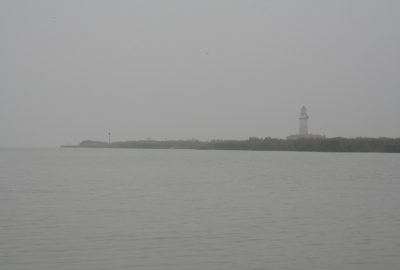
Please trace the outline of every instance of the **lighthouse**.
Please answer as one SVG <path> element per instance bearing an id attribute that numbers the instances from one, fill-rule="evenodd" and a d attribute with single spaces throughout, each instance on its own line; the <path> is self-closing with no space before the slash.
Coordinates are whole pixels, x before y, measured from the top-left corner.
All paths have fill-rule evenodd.
<path id="1" fill-rule="evenodd" d="M 286 138 L 291 140 L 304 139 L 324 139 L 325 137 L 326 136 L 315 134 L 310 134 L 308 131 L 308 121 L 309 117 L 305 106 L 302 106 L 300 111 L 299 122 L 299 129 L 298 134 L 292 135 L 287 136 Z"/>
<path id="2" fill-rule="evenodd" d="M 307 110 L 305 106 L 302 106 L 300 113 L 299 120 L 299 135 L 302 136 L 307 136 L 308 134 L 308 121 L 309 117 L 307 113 Z"/>

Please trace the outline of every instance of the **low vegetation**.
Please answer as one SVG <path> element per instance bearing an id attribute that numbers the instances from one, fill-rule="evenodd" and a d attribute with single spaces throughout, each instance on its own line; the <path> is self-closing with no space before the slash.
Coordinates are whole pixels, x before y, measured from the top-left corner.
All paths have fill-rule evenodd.
<path id="1" fill-rule="evenodd" d="M 158 149 L 200 149 L 204 150 L 208 149 L 221 150 L 243 150 L 266 151 L 303 151 L 326 152 L 377 152 L 400 153 L 400 138 L 366 138 L 362 137 L 356 138 L 346 138 L 340 137 L 332 138 L 310 139 L 308 138 L 292 140 L 271 138 L 270 137 L 262 138 L 251 137 L 246 140 L 214 140 L 205 142 L 197 140 L 166 140 L 162 141 L 154 140 L 142 140 L 132 141 L 114 142 L 110 143 L 94 141 L 82 141 L 79 145 L 73 147 L 116 148 L 135 148 Z"/>

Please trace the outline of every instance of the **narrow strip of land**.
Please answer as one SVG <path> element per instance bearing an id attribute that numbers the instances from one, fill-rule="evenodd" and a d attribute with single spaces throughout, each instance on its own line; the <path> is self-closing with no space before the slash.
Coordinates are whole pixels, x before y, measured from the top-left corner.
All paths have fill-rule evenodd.
<path id="1" fill-rule="evenodd" d="M 190 140 L 140 140 L 113 142 L 110 143 L 106 142 L 86 140 L 75 146 L 62 146 L 65 147 L 97 148 L 131 148 L 154 149 L 175 149 L 224 150 L 244 150 L 267 151 L 301 151 L 324 152 L 375 152 L 400 153 L 400 138 L 345 138 L 341 137 L 331 138 L 318 138 L 314 139 L 310 138 L 297 139 L 293 140 L 288 139 L 266 138 L 257 138 L 253 137 L 246 140 L 214 140 L 210 141 Z"/>

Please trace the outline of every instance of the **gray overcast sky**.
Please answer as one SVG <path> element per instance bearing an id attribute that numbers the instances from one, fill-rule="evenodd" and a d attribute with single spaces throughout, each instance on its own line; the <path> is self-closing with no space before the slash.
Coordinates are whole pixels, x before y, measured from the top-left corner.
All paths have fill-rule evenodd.
<path id="1" fill-rule="evenodd" d="M 159 1 L 41 0 L 29 1 L 1 0 L 0 8 L 0 146 L 56 146 L 69 143 L 78 143 L 84 139 L 107 140 L 107 131 L 111 131 L 113 140 L 140 139 L 150 137 L 156 139 L 175 139 L 196 138 L 205 140 L 217 138 L 280 137 L 297 133 L 299 111 L 302 105 L 307 106 L 310 115 L 309 126 L 310 132 L 329 136 L 377 136 L 400 137 L 400 1 L 366 0 L 341 1 L 299 0 L 254 1 L 213 0 L 191 1 Z"/>

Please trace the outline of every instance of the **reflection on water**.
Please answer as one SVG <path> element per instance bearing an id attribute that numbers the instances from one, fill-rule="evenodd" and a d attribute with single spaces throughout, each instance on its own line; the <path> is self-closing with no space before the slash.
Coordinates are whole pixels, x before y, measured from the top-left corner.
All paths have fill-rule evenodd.
<path id="1" fill-rule="evenodd" d="M 0 269 L 144 269 L 198 270 L 211 269 L 358 269 L 363 270 L 400 269 L 400 169 L 400 154 L 353 154 L 172 150 L 61 149 L 14 150 L 3 148 L 0 152 Z"/>

